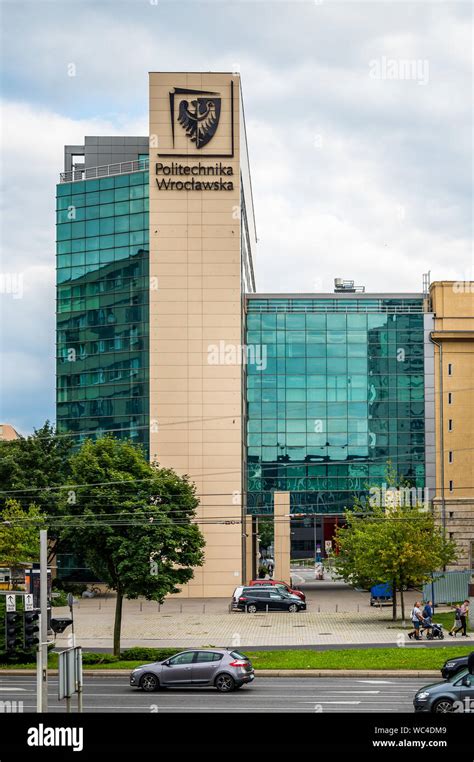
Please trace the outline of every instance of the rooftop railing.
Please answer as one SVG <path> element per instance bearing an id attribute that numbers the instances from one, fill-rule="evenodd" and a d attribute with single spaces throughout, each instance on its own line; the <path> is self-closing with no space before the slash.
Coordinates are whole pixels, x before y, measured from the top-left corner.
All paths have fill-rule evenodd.
<path id="1" fill-rule="evenodd" d="M 139 160 L 113 163 L 96 167 L 82 168 L 76 168 L 70 171 L 60 172 L 60 183 L 67 183 L 100 178 L 116 175 L 133 173 L 139 171 L 146 171 L 149 167 L 149 159 L 141 159 Z"/>

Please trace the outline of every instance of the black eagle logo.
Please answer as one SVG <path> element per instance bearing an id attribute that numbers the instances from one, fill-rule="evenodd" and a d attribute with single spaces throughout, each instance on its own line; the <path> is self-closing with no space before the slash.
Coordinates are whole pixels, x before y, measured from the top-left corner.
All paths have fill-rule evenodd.
<path id="1" fill-rule="evenodd" d="M 179 106 L 178 122 L 181 124 L 190 140 L 196 145 L 196 148 L 202 148 L 212 139 L 216 132 L 220 117 L 221 107 L 221 98 L 216 98 L 202 97 L 192 100 L 190 103 L 186 100 L 182 100 Z"/>

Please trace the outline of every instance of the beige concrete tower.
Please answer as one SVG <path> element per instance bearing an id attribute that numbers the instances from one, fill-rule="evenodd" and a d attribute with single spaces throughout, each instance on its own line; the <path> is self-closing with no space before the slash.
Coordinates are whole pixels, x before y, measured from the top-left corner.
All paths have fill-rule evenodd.
<path id="1" fill-rule="evenodd" d="M 255 237 L 239 76 L 221 73 L 150 73 L 150 455 L 162 465 L 189 475 L 196 485 L 200 503 L 198 517 L 206 542 L 204 567 L 197 569 L 193 579 L 181 594 L 188 596 L 227 596 L 242 579 L 242 466 L 243 438 L 242 293 L 254 289 L 250 246 Z"/>
<path id="2" fill-rule="evenodd" d="M 444 281 L 432 283 L 430 290 L 431 305 L 435 322 L 432 338 L 435 343 L 436 454 L 436 497 L 434 501 L 437 515 L 445 526 L 447 535 L 456 541 L 458 548 L 458 558 L 452 569 L 474 569 L 474 393 L 473 389 L 474 367 L 474 281 Z"/>

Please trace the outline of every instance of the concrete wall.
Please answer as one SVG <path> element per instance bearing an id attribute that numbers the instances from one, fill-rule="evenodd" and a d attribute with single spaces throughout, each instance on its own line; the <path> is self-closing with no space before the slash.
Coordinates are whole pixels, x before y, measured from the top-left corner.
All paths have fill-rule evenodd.
<path id="1" fill-rule="evenodd" d="M 440 516 L 442 508 L 442 456 L 444 465 L 444 497 L 446 508 L 446 532 L 458 544 L 458 560 L 451 568 L 474 568 L 474 392 L 473 388 L 474 368 L 474 283 L 434 282 L 430 290 L 431 303 L 435 318 L 434 333 L 435 340 L 442 343 L 443 415 L 444 454 L 441 453 L 441 377 L 439 363 L 439 348 L 435 347 L 436 457 L 436 496 L 435 505 Z M 452 420 L 452 431 L 448 424 Z M 450 492 L 450 481 L 453 487 Z"/>
<path id="2" fill-rule="evenodd" d="M 211 364 L 208 357 L 211 345 L 242 345 L 241 325 L 240 194 L 239 77 L 227 74 L 150 73 L 150 82 L 150 453 L 161 465 L 189 475 L 196 485 L 200 503 L 198 519 L 206 540 L 206 562 L 182 592 L 185 597 L 229 596 L 242 577 L 242 545 L 241 500 L 242 478 L 241 429 L 242 365 L 223 362 Z M 223 101 L 218 131 L 209 143 L 198 151 L 175 119 L 173 140 L 170 112 L 170 93 L 175 87 L 218 92 Z M 220 162 L 233 168 L 233 191 L 158 190 L 154 165 L 159 162 L 169 165 L 174 161 L 187 166 Z M 234 157 L 213 158 L 215 153 L 230 153 L 232 125 L 234 132 Z M 234 89 L 233 114 L 231 110 L 231 81 Z M 222 524 L 223 518 L 239 523 Z M 190 177 L 173 177 L 174 180 L 186 180 Z"/>

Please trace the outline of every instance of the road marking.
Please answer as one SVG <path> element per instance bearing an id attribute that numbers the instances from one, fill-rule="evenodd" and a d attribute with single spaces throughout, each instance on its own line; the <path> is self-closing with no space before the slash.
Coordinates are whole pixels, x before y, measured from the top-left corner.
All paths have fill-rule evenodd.
<path id="1" fill-rule="evenodd" d="M 11 687 L 6 687 L 0 686 L 0 693 L 7 692 L 11 692 L 24 691 L 27 690 L 23 688 Z"/>
<path id="2" fill-rule="evenodd" d="M 318 699 L 316 703 L 325 704 L 334 704 L 353 705 L 357 705 L 361 704 L 361 701 L 329 701 L 322 699 L 323 700 Z M 301 703 L 311 703 L 305 701 Z"/>
<path id="3" fill-rule="evenodd" d="M 373 684 L 378 685 L 376 684 L 395 685 L 394 681 L 382 680 L 378 679 L 370 680 L 366 679 L 368 680 L 360 680 L 357 682 L 369 684 Z"/>

